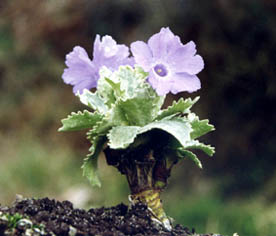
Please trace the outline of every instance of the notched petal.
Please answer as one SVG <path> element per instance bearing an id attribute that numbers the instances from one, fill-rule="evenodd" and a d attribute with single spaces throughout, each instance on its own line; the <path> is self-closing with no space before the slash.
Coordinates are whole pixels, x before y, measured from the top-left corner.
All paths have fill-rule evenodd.
<path id="1" fill-rule="evenodd" d="M 195 47 L 193 42 L 191 42 L 189 47 L 182 47 L 175 51 L 175 53 L 171 54 L 168 61 L 173 70 L 178 73 L 181 72 L 185 72 L 189 74 L 194 75 L 200 72 L 204 67 L 204 62 L 201 56 L 199 55 L 193 55 L 197 52 L 192 49 L 195 48 Z"/>
<path id="2" fill-rule="evenodd" d="M 91 60 L 89 58 L 86 52 L 82 47 L 78 46 L 74 47 L 73 51 L 66 55 L 66 65 L 69 67 L 65 69 L 62 75 L 62 78 L 66 84 L 70 84 L 74 86 L 73 88 L 73 92 L 75 93 L 80 92 L 85 88 L 89 89 L 95 86 L 96 86 L 96 79 L 95 67 Z"/>

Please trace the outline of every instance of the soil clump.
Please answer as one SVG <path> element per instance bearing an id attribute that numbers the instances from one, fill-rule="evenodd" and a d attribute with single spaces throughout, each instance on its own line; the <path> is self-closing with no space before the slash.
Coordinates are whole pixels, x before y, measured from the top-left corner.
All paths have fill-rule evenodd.
<path id="1" fill-rule="evenodd" d="M 108 208 L 103 207 L 99 208 L 92 208 L 88 210 L 74 208 L 72 203 L 68 201 L 58 201 L 47 198 L 41 199 L 17 199 L 11 207 L 0 206 L 0 235 L 37 235 L 84 236 L 96 235 L 99 236 L 126 236 L 124 235 L 141 236 L 145 235 L 152 236 L 189 236 L 193 235 L 202 236 L 223 236 L 215 234 L 196 234 L 194 229 L 190 230 L 186 227 L 179 225 L 175 225 L 170 233 L 162 226 L 151 220 L 151 213 L 146 206 L 140 203 L 134 205 L 130 207 L 123 204 Z"/>

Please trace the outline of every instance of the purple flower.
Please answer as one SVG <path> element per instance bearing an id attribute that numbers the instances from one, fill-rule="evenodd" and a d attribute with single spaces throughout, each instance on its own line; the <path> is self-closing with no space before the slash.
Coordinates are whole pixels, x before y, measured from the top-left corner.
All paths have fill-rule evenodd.
<path id="1" fill-rule="evenodd" d="M 149 75 L 148 81 L 160 96 L 171 92 L 174 94 L 184 91 L 191 92 L 198 90 L 201 86 L 200 81 L 196 75 L 198 73 L 204 68 L 204 63 L 202 57 L 196 54 L 196 45 L 191 41 L 184 45 L 181 43 L 180 38 L 172 33 L 169 28 L 162 28 L 160 32 L 154 35 L 149 39 L 147 44 L 141 41 L 137 41 L 131 44 L 131 51 L 137 64 L 141 66 Z"/>
<path id="2" fill-rule="evenodd" d="M 99 71 L 102 66 L 106 66 L 111 70 L 115 70 L 121 65 L 126 65 L 124 64 L 133 65 L 133 58 L 129 58 L 129 50 L 127 46 L 118 44 L 116 42 L 111 36 L 103 36 L 101 42 L 99 34 L 97 35 L 94 43 L 93 60 L 91 60 L 86 52 L 82 47 L 78 46 L 74 47 L 73 51 L 66 55 L 66 59 L 65 63 L 67 67 L 62 75 L 62 77 L 65 83 L 73 85 L 73 93 L 82 93 L 84 89 L 89 89 L 93 88 L 97 86 L 97 82 L 99 78 Z"/>

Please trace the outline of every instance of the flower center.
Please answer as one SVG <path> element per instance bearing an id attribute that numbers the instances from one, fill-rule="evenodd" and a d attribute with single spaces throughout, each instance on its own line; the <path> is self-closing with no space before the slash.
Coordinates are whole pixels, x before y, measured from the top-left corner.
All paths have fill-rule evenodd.
<path id="1" fill-rule="evenodd" d="M 156 74 L 157 73 L 159 76 L 163 77 L 167 75 L 168 73 L 168 72 L 165 66 L 161 64 L 158 64 L 154 66 L 154 70 Z"/>

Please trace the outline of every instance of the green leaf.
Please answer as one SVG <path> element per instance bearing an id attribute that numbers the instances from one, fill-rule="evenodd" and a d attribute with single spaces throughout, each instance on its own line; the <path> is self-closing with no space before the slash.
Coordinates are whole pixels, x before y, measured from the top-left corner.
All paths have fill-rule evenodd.
<path id="1" fill-rule="evenodd" d="M 164 96 L 160 97 L 147 82 L 146 80 L 148 73 L 145 73 L 141 68 L 137 67 L 134 69 L 129 66 L 120 66 L 117 71 L 113 72 L 106 68 L 102 68 L 100 72 L 100 78 L 98 81 L 98 87 L 97 87 L 99 96 L 103 98 L 105 102 L 110 108 L 106 117 L 108 118 L 113 125 L 126 125 L 143 126 L 151 122 L 157 115 L 164 101 Z"/>
<path id="2" fill-rule="evenodd" d="M 164 97 L 159 97 L 156 93 L 152 88 L 147 82 L 146 80 L 148 73 L 145 73 L 141 68 L 137 67 L 134 69 L 129 66 L 120 66 L 118 70 L 112 73 L 109 69 L 105 68 L 101 69 L 100 74 L 100 78 L 98 81 L 98 85 L 97 89 L 100 96 L 104 98 L 106 104 L 112 105 L 117 103 L 115 102 L 131 100 L 134 104 L 137 97 L 137 103 L 142 99 L 153 107 L 150 109 L 155 109 L 156 116 L 162 105 L 164 101 Z M 137 104 L 135 107 L 139 106 Z"/>
<path id="3" fill-rule="evenodd" d="M 144 94 L 150 89 L 152 89 L 146 81 L 146 77 L 148 76 L 148 73 L 146 73 L 138 67 L 137 66 L 134 70 L 132 67 L 128 66 L 121 66 L 118 71 L 116 75 L 119 79 L 120 80 L 121 90 L 124 91 L 124 97 L 122 97 L 122 99 L 126 99 L 136 97 L 138 93 L 139 94 L 143 93 Z"/>
<path id="4" fill-rule="evenodd" d="M 121 104 L 122 101 L 118 101 L 120 102 L 116 102 L 116 103 L 112 108 L 108 117 L 105 118 L 107 118 L 109 123 L 114 127 L 115 126 L 119 126 L 123 125 L 127 126 L 129 125 L 129 121 L 127 116 L 122 107 Z"/>
<path id="5" fill-rule="evenodd" d="M 209 120 L 205 119 L 206 120 L 199 120 L 198 115 L 197 117 L 194 113 L 190 113 L 187 117 L 192 126 L 193 132 L 191 134 L 191 138 L 194 139 L 195 139 L 209 132 L 214 130 L 214 126 L 210 124 L 209 125 Z"/>
<path id="6" fill-rule="evenodd" d="M 184 158 L 186 157 L 190 159 L 195 162 L 198 167 L 202 169 L 202 165 L 200 160 L 199 160 L 195 154 L 190 151 L 186 150 L 182 148 L 180 148 L 179 147 L 178 152 L 179 157 Z"/>
<path id="7" fill-rule="evenodd" d="M 105 104 L 110 108 L 112 104 L 113 104 L 116 102 L 116 98 L 112 87 L 109 82 L 108 84 L 107 77 L 109 80 L 112 76 L 113 79 L 113 75 L 112 71 L 105 67 L 102 67 L 99 72 L 100 76 L 99 80 L 97 82 L 97 92 L 102 99 L 103 99 Z M 120 81 L 117 80 L 110 80 L 115 84 Z"/>
<path id="8" fill-rule="evenodd" d="M 186 142 L 190 141 L 190 133 L 192 132 L 191 125 L 186 121 L 182 119 L 177 118 L 173 118 L 170 120 L 162 120 L 153 122 L 141 128 L 139 134 L 141 134 L 153 129 L 159 129 L 164 131 L 170 134 L 183 146 L 185 146 Z"/>
<path id="9" fill-rule="evenodd" d="M 136 96 L 137 90 L 145 88 L 147 73 L 143 72 L 141 69 L 137 68 L 133 69 L 132 67 L 128 66 L 120 66 L 118 70 L 114 72 L 105 67 L 101 69 L 100 74 L 100 79 L 98 80 L 98 84 L 97 89 L 100 95 L 108 100 L 109 99 L 113 100 L 122 99 L 124 100 Z"/>
<path id="10" fill-rule="evenodd" d="M 136 126 L 116 126 L 118 127 L 113 127 L 108 134 L 109 144 L 110 148 L 115 149 L 123 149 L 129 146 L 129 144 L 133 143 L 140 129 L 140 127 Z"/>
<path id="11" fill-rule="evenodd" d="M 109 131 L 112 127 L 112 123 L 110 123 L 110 121 L 104 117 L 101 121 L 97 122 L 97 123 L 92 129 L 87 132 L 87 139 L 91 141 L 93 143 L 94 138 L 98 136 L 106 136 Z"/>
<path id="12" fill-rule="evenodd" d="M 212 157 L 215 152 L 215 148 L 209 145 L 208 145 L 201 143 L 197 140 L 190 140 L 189 143 L 188 141 L 184 147 L 186 149 L 197 149 L 201 150 L 207 154 L 208 155 Z"/>
<path id="13" fill-rule="evenodd" d="M 99 96 L 97 92 L 93 93 L 86 89 L 84 89 L 83 93 L 77 95 L 80 99 L 81 102 L 86 105 L 102 114 L 104 114 L 106 113 L 108 109 L 104 102 L 104 100 Z"/>
<path id="14" fill-rule="evenodd" d="M 172 135 L 180 144 L 184 146 L 190 139 L 190 133 L 192 130 L 190 125 L 187 121 L 180 119 L 174 119 L 170 120 L 164 120 L 153 122 L 143 127 L 131 126 L 126 126 L 116 127 L 111 130 L 108 135 L 109 143 L 108 143 L 110 147 L 115 149 L 120 148 L 126 148 L 135 141 L 135 139 L 139 134 L 143 134 L 151 130 L 155 129 L 159 129 L 164 131 Z"/>
<path id="15" fill-rule="evenodd" d="M 120 82 L 117 82 L 117 83 L 113 81 L 108 78 L 105 78 L 106 82 L 109 83 L 109 84 L 111 87 L 113 91 L 114 100 L 113 102 L 114 104 L 116 100 L 116 96 L 117 97 L 123 96 L 123 92 L 120 87 Z"/>
<path id="16" fill-rule="evenodd" d="M 157 113 L 156 104 L 157 103 L 156 99 L 145 96 L 144 97 L 142 93 L 141 96 L 139 96 L 123 101 L 124 100 L 119 101 L 116 105 L 117 106 L 117 110 L 120 111 L 121 116 L 119 117 L 124 117 L 124 121 L 126 121 L 128 125 L 140 126 L 144 126 L 152 121 L 155 117 Z"/>
<path id="17" fill-rule="evenodd" d="M 63 125 L 58 131 L 75 131 L 84 129 L 91 128 L 99 121 L 101 120 L 103 116 L 100 114 L 96 113 L 92 113 L 86 110 L 85 110 L 82 112 L 78 111 L 80 112 L 74 113 L 74 112 L 66 118 L 61 121 Z"/>
<path id="18" fill-rule="evenodd" d="M 94 138 L 93 143 L 90 149 L 90 153 L 91 152 L 84 161 L 83 165 L 82 166 L 83 172 L 83 176 L 87 177 L 92 186 L 96 186 L 101 187 L 101 183 L 99 178 L 98 175 L 98 159 L 100 152 L 101 152 L 106 141 L 106 138 L 102 136 L 97 136 L 99 137 Z"/>
<path id="19" fill-rule="evenodd" d="M 139 89 L 143 89 L 143 85 L 145 84 L 145 79 L 146 75 L 141 73 L 142 72 L 138 70 L 134 70 L 131 66 L 120 66 L 118 70 L 114 72 L 105 67 L 100 70 L 100 78 L 98 82 L 97 90 L 100 96 L 104 98 L 106 104 L 110 106 L 118 100 L 125 100 L 134 97 Z"/>
<path id="20" fill-rule="evenodd" d="M 174 100 L 173 104 L 166 109 L 162 110 L 156 118 L 156 120 L 160 120 L 166 117 L 179 114 L 183 114 L 188 113 L 190 112 L 190 108 L 199 100 L 199 97 L 196 97 L 196 98 L 192 100 L 191 98 L 186 99 L 180 98 L 177 102 L 175 101 Z"/>
<path id="21" fill-rule="evenodd" d="M 110 111 L 106 117 L 109 119 L 113 126 L 123 126 L 121 125 L 130 126 L 130 125 L 137 126 L 144 126 L 147 124 L 152 122 L 156 116 L 159 110 L 159 107 L 162 102 L 160 97 L 151 97 L 144 94 L 140 94 L 135 97 L 124 100 L 119 99 L 112 107 Z"/>

